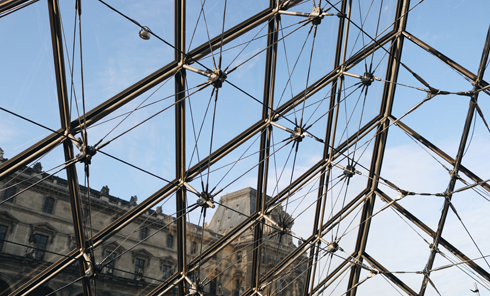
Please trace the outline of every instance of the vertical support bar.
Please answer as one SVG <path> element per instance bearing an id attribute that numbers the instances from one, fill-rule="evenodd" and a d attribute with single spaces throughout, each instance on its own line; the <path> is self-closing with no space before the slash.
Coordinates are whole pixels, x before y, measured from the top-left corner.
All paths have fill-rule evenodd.
<path id="1" fill-rule="evenodd" d="M 70 126 L 71 120 L 70 116 L 69 99 L 66 83 L 66 78 L 62 40 L 61 23 L 61 18 L 58 0 L 48 0 L 48 5 L 50 24 L 53 53 L 54 66 L 56 79 L 58 100 L 59 106 L 61 125 L 67 134 L 70 134 Z M 81 203 L 79 185 L 77 173 L 74 163 L 66 168 L 67 178 L 69 190 L 69 195 L 71 206 L 75 239 L 77 247 L 84 254 L 86 245 L 82 222 L 81 211 Z M 74 160 L 75 154 L 71 140 L 67 139 L 63 142 L 65 161 Z M 90 283 L 88 278 L 82 278 L 84 296 L 90 296 L 91 292 Z M 88 268 L 82 257 L 79 262 L 80 272 L 83 276 Z"/>
<path id="2" fill-rule="evenodd" d="M 332 84 L 330 95 L 330 102 L 328 108 L 329 112 L 327 120 L 324 150 L 323 153 L 323 159 L 326 160 L 331 161 L 333 157 L 333 150 L 329 148 L 334 146 L 337 123 L 333 124 L 334 114 L 338 116 L 338 108 L 337 112 L 333 112 L 336 99 L 336 91 L 338 83 L 338 78 L 331 82 Z M 313 235 L 317 235 L 321 236 L 321 228 L 323 224 L 328 189 L 328 181 L 330 177 L 331 166 L 326 167 L 328 168 L 323 169 L 320 176 L 317 201 L 314 223 Z M 310 280 L 315 278 L 318 261 L 318 255 L 321 242 L 319 239 L 315 246 L 312 246 L 306 274 L 304 295 L 311 295 L 314 287 L 314 281 Z M 339 67 L 342 56 L 342 48 L 345 22 L 345 18 L 339 18 L 338 31 L 334 63 L 334 69 Z M 343 0 L 341 6 L 340 10 L 342 14 L 345 14 L 347 7 L 347 0 Z M 347 40 L 348 32 L 348 26 L 345 32 L 345 40 Z M 350 5 L 353 3 L 350 0 Z M 349 17 L 350 15 L 350 8 L 349 10 Z M 331 142 L 331 145 L 327 144 Z"/>
<path id="3" fill-rule="evenodd" d="M 185 144 L 185 100 L 182 99 L 185 97 L 185 70 L 181 69 L 175 76 L 175 101 L 177 102 L 175 106 L 175 146 L 176 168 L 176 179 L 180 181 L 185 181 L 186 177 Z M 176 191 L 176 207 L 177 217 L 176 221 L 177 227 L 177 231 L 176 235 L 177 241 L 177 272 L 186 276 L 187 271 L 186 264 L 186 217 L 185 213 L 186 207 L 186 191 L 184 185 Z M 185 22 L 186 0 L 175 0 L 175 33 L 175 59 L 177 63 L 182 62 L 185 57 L 183 53 L 185 50 Z M 178 296 L 185 296 L 185 281 L 180 281 L 178 285 Z"/>
<path id="4" fill-rule="evenodd" d="M 479 93 L 475 93 L 471 98 L 469 104 L 469 108 L 466 119 L 459 147 L 455 161 L 454 168 L 451 173 L 450 181 L 446 191 L 448 193 L 454 191 L 461 164 L 471 127 Z M 431 270 L 437 253 L 437 248 L 439 244 L 449 209 L 452 197 L 451 193 L 446 196 L 446 197 L 436 233 L 432 246 L 428 262 L 426 266 L 426 271 Z M 490 26 L 489 26 L 480 64 L 475 83 L 474 91 L 478 89 L 483 77 L 490 50 Z M 423 296 L 425 293 L 430 274 L 428 271 L 424 278 L 419 295 Z"/>
<path id="5" fill-rule="evenodd" d="M 355 251 L 356 257 L 359 261 L 364 260 L 362 256 L 365 252 L 371 221 L 370 217 L 372 216 L 376 196 L 374 193 L 377 188 L 385 150 L 390 122 L 388 118 L 391 114 L 395 95 L 396 83 L 385 83 L 381 103 L 380 113 L 383 117 L 380 124 L 378 126 L 377 133 L 374 144 L 368 184 L 369 192 L 364 205 L 360 220 L 365 222 L 360 225 L 358 233 Z M 400 64 L 404 38 L 402 34 L 406 27 L 409 4 L 410 0 L 398 0 L 395 15 L 394 32 L 400 33 L 396 39 L 392 42 L 389 55 L 385 80 L 395 82 L 397 81 Z M 354 265 L 351 270 L 347 289 L 349 292 L 345 295 L 350 296 L 356 295 L 357 289 L 356 285 L 359 283 L 361 269 L 358 265 Z"/>
<path id="6" fill-rule="evenodd" d="M 278 35 L 277 31 L 279 23 L 279 14 L 274 19 L 268 22 L 268 33 L 264 82 L 262 120 L 270 120 L 273 115 L 270 111 L 273 107 L 274 90 L 276 69 L 277 53 L 277 45 Z M 256 210 L 263 213 L 265 209 L 266 200 L 270 150 L 272 127 L 270 124 L 261 134 L 257 185 L 256 206 Z M 260 272 L 264 225 L 263 223 L 258 223 L 254 230 L 254 241 L 251 276 L 251 287 L 259 290 L 260 280 Z M 275 0 L 270 0 L 270 6 L 275 7 Z"/>

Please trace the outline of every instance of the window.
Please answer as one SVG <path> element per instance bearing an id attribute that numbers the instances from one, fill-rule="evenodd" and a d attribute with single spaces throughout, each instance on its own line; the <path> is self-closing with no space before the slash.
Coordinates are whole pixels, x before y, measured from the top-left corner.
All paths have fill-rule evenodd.
<path id="1" fill-rule="evenodd" d="M 34 249 L 33 254 L 34 259 L 39 260 L 43 260 L 43 259 L 47 245 L 48 240 L 48 236 L 43 235 L 39 234 L 35 234 L 34 237 Z"/>
<path id="2" fill-rule="evenodd" d="M 233 292 L 233 296 L 239 296 L 240 294 L 240 279 L 236 279 L 235 282 L 235 288 Z"/>
<path id="3" fill-rule="evenodd" d="M 196 242 L 192 242 L 191 247 L 191 254 L 196 254 L 197 250 L 197 244 Z"/>
<path id="4" fill-rule="evenodd" d="M 140 230 L 140 240 L 143 240 L 147 238 L 147 236 L 148 228 L 146 227 L 141 227 Z"/>
<path id="5" fill-rule="evenodd" d="M 169 234 L 167 236 L 166 244 L 167 248 L 173 248 L 173 235 Z"/>
<path id="6" fill-rule="evenodd" d="M 50 197 L 46 197 L 44 203 L 43 208 L 43 212 L 50 214 L 53 212 L 54 203 L 55 201 L 54 199 Z"/>
<path id="7" fill-rule="evenodd" d="M 216 295 L 217 290 L 216 289 L 216 278 L 213 278 L 210 282 L 210 294 L 212 295 Z"/>
<path id="8" fill-rule="evenodd" d="M 242 261 L 242 255 L 243 255 L 242 251 L 238 251 L 237 254 L 237 263 L 241 263 Z"/>
<path id="9" fill-rule="evenodd" d="M 114 252 L 107 250 L 105 252 L 105 256 L 108 263 L 104 266 L 104 273 L 109 274 L 113 274 L 114 268 L 115 259 L 116 255 Z"/>
<path id="10" fill-rule="evenodd" d="M 81 213 L 82 217 L 82 223 L 87 223 L 87 220 L 89 216 L 89 212 L 88 208 L 83 208 Z"/>
<path id="11" fill-rule="evenodd" d="M 2 200 L 7 200 L 8 198 L 8 202 L 13 202 L 13 198 L 10 198 L 15 195 L 17 191 L 17 188 L 15 187 L 9 187 L 11 188 L 7 188 L 4 192 Z"/>
<path id="12" fill-rule="evenodd" d="M 162 269 L 163 273 L 162 280 L 164 280 L 168 279 L 171 275 L 171 266 L 169 265 L 164 264 L 163 266 L 162 264 Z"/>
<path id="13" fill-rule="evenodd" d="M 135 261 L 135 267 L 134 276 L 134 280 L 141 280 L 142 276 L 143 276 L 144 270 L 145 260 L 136 258 Z"/>
<path id="14" fill-rule="evenodd" d="M 284 291 L 283 283 L 280 279 L 279 282 L 277 285 L 277 296 L 283 296 L 285 294 Z"/>
<path id="15" fill-rule="evenodd" d="M 187 275 L 187 276 L 191 282 L 192 283 L 196 282 L 195 281 L 195 279 L 194 272 L 189 272 Z M 189 282 L 186 281 L 187 284 L 186 285 L 189 290 L 191 288 L 191 284 L 190 286 Z"/>
<path id="16" fill-rule="evenodd" d="M 0 251 L 2 251 L 4 243 L 4 241 L 6 237 L 7 230 L 7 226 L 1 225 L 0 226 Z"/>

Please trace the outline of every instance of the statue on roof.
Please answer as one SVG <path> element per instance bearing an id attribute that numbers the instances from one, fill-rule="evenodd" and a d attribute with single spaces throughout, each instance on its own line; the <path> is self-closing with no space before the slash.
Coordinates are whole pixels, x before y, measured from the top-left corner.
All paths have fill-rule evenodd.
<path id="1" fill-rule="evenodd" d="M 33 170 L 37 173 L 41 173 L 42 171 L 42 166 L 40 162 L 36 162 L 33 167 Z"/>
<path id="2" fill-rule="evenodd" d="M 105 187 L 104 185 L 100 191 L 100 195 L 105 196 L 109 196 L 109 188 L 106 184 Z"/>
<path id="3" fill-rule="evenodd" d="M 136 206 L 137 204 L 137 196 L 135 195 L 133 196 L 131 196 L 130 201 L 130 206 Z"/>

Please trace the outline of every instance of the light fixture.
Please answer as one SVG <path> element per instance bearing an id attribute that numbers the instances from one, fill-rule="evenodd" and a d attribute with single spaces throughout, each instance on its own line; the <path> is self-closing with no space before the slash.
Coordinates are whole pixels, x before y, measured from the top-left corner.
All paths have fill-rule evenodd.
<path id="1" fill-rule="evenodd" d="M 150 33 L 150 29 L 147 27 L 142 27 L 139 33 L 139 36 L 144 40 L 149 40 L 151 35 Z"/>

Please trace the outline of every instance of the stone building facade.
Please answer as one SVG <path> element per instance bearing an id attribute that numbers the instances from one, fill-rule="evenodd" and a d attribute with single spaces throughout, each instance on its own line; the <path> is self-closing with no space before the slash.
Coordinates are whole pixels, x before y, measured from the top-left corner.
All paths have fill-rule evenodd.
<path id="1" fill-rule="evenodd" d="M 75 247 L 67 181 L 43 172 L 41 164 L 37 164 L 30 168 L 25 168 L 0 183 L 0 195 L 2 203 L 0 209 L 0 296 L 8 294 L 66 254 Z M 116 295 L 144 295 L 175 273 L 177 260 L 174 217 L 163 214 L 160 207 L 141 216 L 95 250 L 94 256 L 104 267 L 96 279 L 97 294 L 105 296 Z M 204 295 L 238 296 L 250 283 L 250 275 L 247 271 L 252 262 L 253 229 L 242 234 L 235 243 L 228 246 L 205 264 L 200 272 L 200 278 L 206 282 Z M 204 250 L 247 217 L 236 212 L 249 214 L 255 210 L 255 189 L 247 188 L 221 197 L 220 202 L 223 206 L 218 206 L 209 224 L 203 228 L 190 222 L 187 226 L 187 255 L 189 261 L 199 254 L 202 240 Z M 90 205 L 86 202 L 81 209 L 85 225 L 92 225 L 92 231 L 87 227 L 87 237 L 91 236 L 90 232 L 96 233 L 136 205 L 138 199 L 134 196 L 128 201 L 110 195 L 108 186 L 104 186 L 100 191 L 90 189 Z M 69 296 L 79 296 L 82 292 L 81 283 L 76 281 L 80 277 L 78 265 L 70 267 L 33 292 L 32 295 L 44 295 Z M 261 268 L 265 271 L 296 247 L 289 236 L 276 235 L 269 229 L 268 239 L 264 242 L 265 254 L 261 260 Z M 275 283 L 278 289 L 277 296 L 296 296 L 302 288 L 301 277 L 305 268 L 302 264 L 288 278 L 296 278 L 295 284 L 286 286 L 287 278 Z M 270 218 L 277 222 L 288 215 L 280 208 L 276 208 Z M 81 193 L 87 201 L 87 187 L 80 186 Z M 1 152 L 0 163 L 6 160 Z M 167 293 L 175 296 L 175 289 Z M 191 280 L 195 280 L 199 275 L 192 275 Z M 60 290 L 64 285 L 76 282 Z"/>

